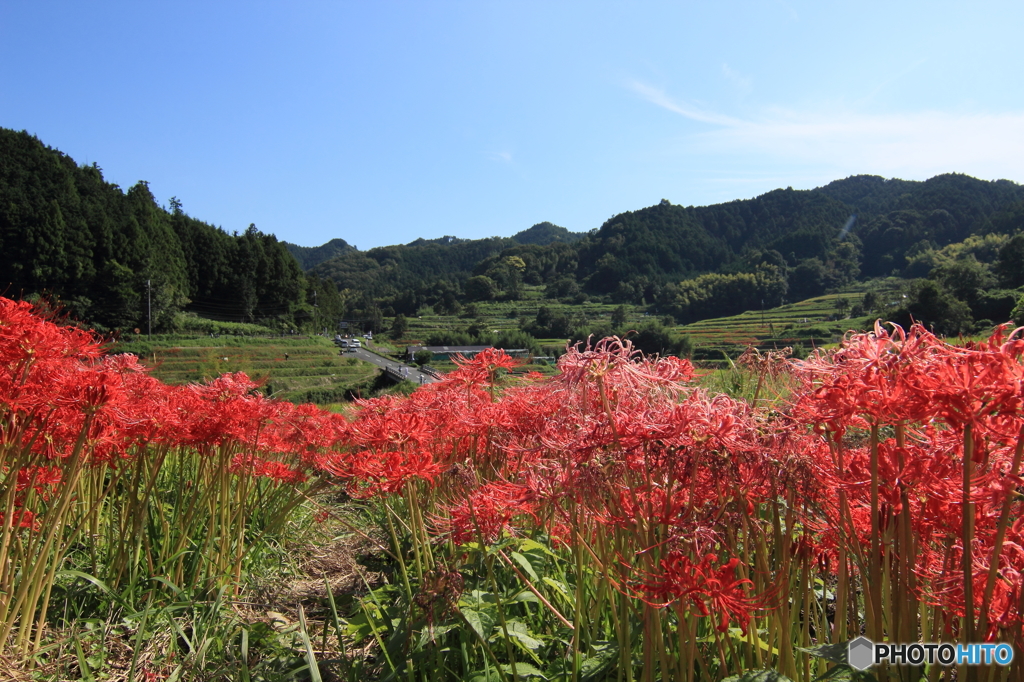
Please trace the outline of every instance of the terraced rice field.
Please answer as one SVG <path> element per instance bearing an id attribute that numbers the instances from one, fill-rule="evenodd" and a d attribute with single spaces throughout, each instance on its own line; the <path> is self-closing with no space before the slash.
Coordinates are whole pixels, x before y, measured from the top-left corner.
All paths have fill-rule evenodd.
<path id="1" fill-rule="evenodd" d="M 372 380 L 379 370 L 371 364 L 338 354 L 340 350 L 329 340 L 321 337 L 247 338 L 241 341 L 231 336 L 223 339 L 210 337 L 186 338 L 176 336 L 163 338 L 155 335 L 152 341 L 121 344 L 119 349 L 139 354 L 145 364 L 151 368 L 154 376 L 168 383 L 177 384 L 206 380 L 228 372 L 241 371 L 258 380 L 264 381 L 266 391 L 276 397 L 295 402 L 333 403 L 342 400 L 346 391 L 365 385 Z"/>
<path id="2" fill-rule="evenodd" d="M 703 361 L 725 361 L 723 353 L 734 356 L 749 344 L 761 349 L 782 348 L 788 346 L 805 350 L 838 342 L 847 331 L 868 329 L 878 316 L 885 318 L 884 312 L 854 318 L 846 317 L 849 311 L 864 299 L 864 291 L 849 291 L 821 296 L 762 311 L 750 311 L 729 317 L 707 319 L 680 327 L 679 331 L 692 337 L 696 344 L 695 359 Z"/>
<path id="3" fill-rule="evenodd" d="M 799 355 L 817 347 L 837 343 L 847 331 L 869 329 L 878 317 L 886 319 L 887 313 L 881 309 L 856 317 L 849 317 L 851 310 L 863 302 L 867 290 L 875 291 L 884 306 L 892 307 L 900 285 L 900 281 L 876 280 L 849 285 L 846 291 L 812 298 L 770 309 L 749 311 L 735 316 L 707 319 L 689 325 L 673 326 L 674 333 L 691 336 L 695 343 L 694 359 L 704 366 L 728 366 L 727 357 L 736 357 L 750 344 L 762 350 L 792 346 Z M 590 301 L 574 304 L 543 298 L 543 287 L 525 287 L 525 299 L 513 302 L 499 301 L 475 303 L 476 316 L 436 315 L 423 308 L 421 316 L 408 318 L 408 331 L 395 346 L 396 351 L 406 345 L 424 342 L 431 334 L 445 330 L 463 330 L 472 325 L 496 333 L 518 329 L 522 320 L 533 321 L 540 306 L 546 306 L 553 315 L 568 315 L 591 326 L 609 321 L 618 304 Z M 626 305 L 627 325 L 637 329 L 655 313 L 645 312 L 646 306 Z M 558 354 L 564 349 L 565 339 L 537 339 L 548 354 Z"/>

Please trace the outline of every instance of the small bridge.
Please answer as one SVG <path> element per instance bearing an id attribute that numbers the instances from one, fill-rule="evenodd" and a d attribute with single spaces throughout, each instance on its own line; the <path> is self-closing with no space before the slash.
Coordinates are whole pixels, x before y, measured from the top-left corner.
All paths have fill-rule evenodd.
<path id="1" fill-rule="evenodd" d="M 411 381 L 420 385 L 428 384 L 441 379 L 441 374 L 432 368 L 425 366 L 419 369 L 407 366 L 393 366 L 389 365 L 384 367 L 384 374 L 390 379 L 396 382 L 406 381 Z"/>

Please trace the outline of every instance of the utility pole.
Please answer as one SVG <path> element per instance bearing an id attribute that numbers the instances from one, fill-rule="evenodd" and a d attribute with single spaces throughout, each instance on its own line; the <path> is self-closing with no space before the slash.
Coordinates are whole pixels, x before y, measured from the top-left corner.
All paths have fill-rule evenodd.
<path id="1" fill-rule="evenodd" d="M 151 340 L 152 332 L 152 314 L 151 291 L 151 280 L 147 278 L 147 287 L 148 309 L 148 336 Z"/>
<path id="2" fill-rule="evenodd" d="M 319 319 L 318 314 L 317 291 L 318 290 L 314 289 L 314 324 L 314 328 L 319 335 Z"/>

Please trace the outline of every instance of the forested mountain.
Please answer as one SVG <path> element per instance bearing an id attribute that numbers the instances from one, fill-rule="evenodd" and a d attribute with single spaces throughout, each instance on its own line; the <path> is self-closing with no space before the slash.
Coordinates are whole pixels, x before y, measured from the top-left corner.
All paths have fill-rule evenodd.
<path id="1" fill-rule="evenodd" d="M 373 297 L 391 296 L 410 288 L 416 288 L 439 279 L 465 279 L 477 263 L 516 244 L 510 239 L 497 237 L 477 240 L 467 240 L 450 237 L 432 240 L 420 239 L 409 244 L 374 248 L 367 251 L 350 252 L 315 266 L 312 271 L 335 282 L 339 289 L 350 289 L 366 293 Z"/>
<path id="2" fill-rule="evenodd" d="M 973 235 L 996 233 L 1008 235 L 1024 228 L 1024 187 L 1006 180 L 989 182 L 954 173 L 919 182 L 858 175 L 812 190 L 779 189 L 751 199 L 703 207 L 682 207 L 664 200 L 651 207 L 619 214 L 588 234 L 574 233 L 544 222 L 507 239 L 466 240 L 449 237 L 346 254 L 319 264 L 314 271 L 345 289 L 366 293 L 386 309 L 411 313 L 424 304 L 452 311 L 457 303 L 496 298 L 518 299 L 522 284 L 546 284 L 549 296 L 568 299 L 599 295 L 620 302 L 647 303 L 684 321 L 742 310 L 815 295 L 858 278 L 886 275 L 917 277 L 929 274 L 934 254 Z"/>
<path id="3" fill-rule="evenodd" d="M 358 250 L 343 239 L 335 238 L 318 247 L 304 247 L 286 242 L 282 242 L 304 270 L 308 270 L 323 262 L 344 254 Z"/>
<path id="4" fill-rule="evenodd" d="M 158 204 L 144 181 L 125 191 L 105 181 L 98 165 L 78 166 L 72 158 L 45 145 L 29 133 L 0 129 L 0 291 L 10 296 L 42 295 L 59 302 L 66 312 L 101 328 L 126 329 L 146 326 L 150 297 L 154 329 L 170 328 L 175 314 L 188 309 L 207 317 L 236 321 L 297 324 L 309 318 L 307 278 L 282 243 L 251 225 L 241 234 L 232 234 L 188 216 L 175 198 L 167 210 Z"/>
<path id="5" fill-rule="evenodd" d="M 684 322 L 817 295 L 860 278 L 888 275 L 929 280 L 914 291 L 960 317 L 1004 318 L 1024 278 L 1024 225 L 1024 187 L 1009 181 L 983 181 L 961 174 L 943 175 L 921 182 L 858 175 L 812 190 L 778 189 L 755 198 L 702 207 L 684 207 L 666 202 L 616 215 L 588 233 L 575 233 L 544 221 L 509 238 L 465 239 L 449 236 L 360 251 L 338 238 L 316 248 L 283 243 L 254 227 L 231 234 L 187 215 L 175 198 L 168 209 L 159 205 L 143 181 L 126 191 L 105 181 L 98 165 L 82 166 L 28 134 L 0 129 L 0 292 L 55 297 L 73 316 L 110 329 L 142 327 L 151 293 L 155 328 L 169 328 L 182 310 L 213 318 L 287 326 L 344 318 L 363 321 L 363 327 L 379 330 L 385 316 L 416 314 L 424 305 L 449 314 L 474 301 L 522 298 L 525 285 L 544 285 L 547 297 L 579 302 L 589 297 L 641 305 Z"/>
<path id="6" fill-rule="evenodd" d="M 512 236 L 512 240 L 521 244 L 527 244 L 546 245 L 557 242 L 563 242 L 570 243 L 578 241 L 584 237 L 586 233 L 574 233 L 564 228 L 548 222 L 542 222 Z"/>

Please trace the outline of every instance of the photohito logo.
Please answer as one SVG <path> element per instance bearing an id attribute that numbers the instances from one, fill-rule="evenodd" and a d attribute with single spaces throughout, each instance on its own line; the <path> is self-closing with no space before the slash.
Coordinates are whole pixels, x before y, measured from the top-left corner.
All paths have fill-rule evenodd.
<path id="1" fill-rule="evenodd" d="M 875 643 L 862 636 L 849 642 L 847 661 L 851 668 L 862 670 L 881 663 L 919 665 L 923 664 L 958 665 L 1008 665 L 1013 661 L 1014 651 L 1010 644 L 1002 643 L 983 643 L 961 644 L 939 643 L 912 643 L 908 644 L 886 643 Z"/>

